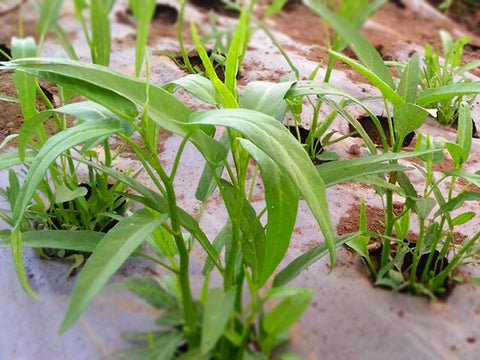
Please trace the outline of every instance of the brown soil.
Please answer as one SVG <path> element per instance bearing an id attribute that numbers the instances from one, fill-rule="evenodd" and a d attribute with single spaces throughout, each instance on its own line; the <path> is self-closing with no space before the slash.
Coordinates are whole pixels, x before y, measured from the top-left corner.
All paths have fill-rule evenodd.
<path id="1" fill-rule="evenodd" d="M 1 111 L 0 120 L 0 142 L 4 140 L 9 135 L 18 133 L 23 123 L 23 117 L 20 106 L 17 103 L 11 102 L 0 101 Z M 0 71 L 0 95 L 5 95 L 9 97 L 17 98 L 17 94 L 15 88 L 12 77 L 13 73 L 5 71 Z M 41 87 L 47 97 L 55 105 L 53 94 L 56 90 L 48 84 L 42 83 Z M 52 134 L 55 132 L 55 125 L 52 121 L 47 121 L 46 124 L 47 133 Z M 40 98 L 37 98 L 37 109 L 40 111 L 46 110 L 46 106 Z"/>
<path id="2" fill-rule="evenodd" d="M 391 60 L 395 58 L 395 53 L 400 49 L 406 46 L 410 47 L 409 56 L 414 54 L 409 44 L 415 44 L 422 47 L 428 43 L 437 49 L 441 48 L 440 30 L 444 30 L 452 34 L 456 28 L 472 33 L 471 44 L 464 49 L 463 64 L 478 59 L 480 52 L 480 26 L 469 26 L 459 17 L 457 22 L 440 19 L 424 18 L 403 5 L 402 1 L 392 1 L 381 7 L 371 19 L 382 28 L 374 27 L 363 27 L 362 32 L 382 56 L 386 60 Z M 311 48 L 308 54 L 302 54 L 310 60 L 327 62 L 328 56 L 325 39 L 326 32 L 321 20 L 315 13 L 298 1 L 289 1 L 284 11 L 274 17 L 275 29 L 283 32 L 297 42 L 310 46 Z M 362 76 L 354 72 L 345 64 L 338 62 L 335 68 L 345 71 L 353 82 L 366 82 Z M 477 15 L 469 15 L 476 19 L 476 25 L 480 20 L 480 10 L 476 10 Z M 480 70 L 475 70 L 471 72 L 480 76 Z M 301 19 L 301 21 L 292 21 L 292 19 Z M 351 56 L 353 52 L 346 50 Z M 477 37 L 473 31 L 477 31 Z"/>
<path id="3" fill-rule="evenodd" d="M 377 145 L 382 146 L 382 142 L 380 134 L 375 124 L 369 116 L 363 116 L 357 119 L 366 132 L 373 142 Z M 386 138 L 387 145 L 391 146 L 390 134 L 388 122 L 388 118 L 381 116 L 377 116 L 382 128 Z M 408 147 L 411 143 L 416 133 L 410 132 L 405 138 L 402 144 L 403 147 Z M 349 131 L 354 132 L 355 130 L 353 126 L 349 122 Z M 357 133 L 354 137 L 360 137 Z"/>
<path id="4" fill-rule="evenodd" d="M 18 104 L 10 102 L 0 102 L 2 108 L 2 112 L 0 124 L 0 142 L 4 140 L 9 134 L 17 134 L 23 122 L 23 119 L 20 107 Z M 16 98 L 17 96 L 13 83 L 12 77 L 12 73 L 6 72 L 0 72 L 0 94 Z"/>
<path id="5" fill-rule="evenodd" d="M 462 1 L 458 0 L 454 0 L 452 5 L 449 9 L 445 10 L 445 14 L 453 20 L 463 26 L 471 32 L 477 35 L 480 35 L 480 8 L 479 4 L 477 0 L 468 0 Z M 443 0 L 426 0 L 431 4 L 436 7 L 443 3 Z"/>
<path id="6" fill-rule="evenodd" d="M 340 219 L 336 228 L 338 235 L 342 235 L 359 231 L 360 224 L 360 213 L 361 209 L 360 205 L 354 205 L 347 211 L 345 216 Z M 385 213 L 383 209 L 367 205 L 366 211 L 367 213 L 367 230 L 381 234 L 385 231 L 384 220 L 385 222 Z M 394 212 L 396 215 L 400 215 L 403 209 L 403 204 L 397 203 L 394 206 Z"/>

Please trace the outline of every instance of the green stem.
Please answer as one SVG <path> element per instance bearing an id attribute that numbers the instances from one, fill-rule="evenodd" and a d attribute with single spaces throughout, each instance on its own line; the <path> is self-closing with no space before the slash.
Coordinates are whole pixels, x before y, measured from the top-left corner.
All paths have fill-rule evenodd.
<path id="1" fill-rule="evenodd" d="M 424 219 L 421 219 L 419 224 L 420 232 L 416 243 L 414 252 L 413 256 L 412 265 L 409 282 L 411 289 L 413 289 L 416 281 L 416 275 L 418 264 L 418 258 L 421 246 L 422 246 L 423 240 L 424 235 L 425 223 Z"/>
<path id="2" fill-rule="evenodd" d="M 177 24 L 177 36 L 179 45 L 184 63 L 184 65 L 187 71 L 192 74 L 196 73 L 191 64 L 189 59 L 187 50 L 186 50 L 183 38 L 183 24 L 185 8 L 188 0 L 182 0 L 180 6 Z"/>

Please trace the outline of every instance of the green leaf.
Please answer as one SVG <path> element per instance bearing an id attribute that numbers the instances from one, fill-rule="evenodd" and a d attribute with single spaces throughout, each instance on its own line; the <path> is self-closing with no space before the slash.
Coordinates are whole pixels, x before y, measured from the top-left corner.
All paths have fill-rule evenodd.
<path id="1" fill-rule="evenodd" d="M 104 1 L 98 0 L 96 1 L 90 1 L 91 36 L 91 40 L 89 44 L 93 63 L 101 65 L 108 66 L 110 61 L 111 45 L 110 22 L 108 15 L 109 15 L 109 10 Z"/>
<path id="2" fill-rule="evenodd" d="M 339 59 L 351 67 L 356 71 L 362 75 L 376 87 L 377 87 L 384 97 L 387 99 L 395 106 L 405 103 L 401 96 L 396 93 L 390 84 L 380 77 L 371 69 L 353 60 L 346 56 L 336 52 L 329 51 Z"/>
<path id="3" fill-rule="evenodd" d="M 8 152 L 0 154 L 0 170 L 3 170 L 14 166 L 31 163 L 35 157 L 37 155 L 36 154 L 32 152 L 28 152 L 25 154 L 25 158 L 22 160 L 17 152 Z"/>
<path id="4" fill-rule="evenodd" d="M 466 201 L 480 201 L 480 193 L 474 192 L 461 192 L 460 194 L 455 197 L 454 197 L 440 207 L 440 208 L 436 213 L 435 215 L 436 217 L 450 212 L 455 210 L 462 206 Z"/>
<path id="5" fill-rule="evenodd" d="M 297 321 L 307 308 L 312 298 L 312 290 L 308 289 L 294 289 L 294 292 L 283 300 L 271 311 L 264 316 L 262 320 L 262 329 L 269 334 L 278 334 L 288 329 Z M 270 293 L 270 298 L 276 298 L 274 294 Z"/>
<path id="6" fill-rule="evenodd" d="M 63 153 L 67 150 L 79 144 L 95 138 L 99 138 L 113 134 L 122 130 L 120 122 L 112 120 L 105 120 L 92 123 L 84 123 L 64 131 L 50 138 L 41 149 L 33 161 L 13 210 L 13 219 L 15 223 L 15 227 L 19 226 L 25 211 L 40 182 L 44 179 L 44 175 L 52 163 Z"/>
<path id="7" fill-rule="evenodd" d="M 255 277 L 257 276 L 264 252 L 265 246 L 265 235 L 263 227 L 254 209 L 248 201 L 244 197 L 243 199 L 242 212 L 240 222 L 240 227 L 243 233 L 242 240 L 242 248 L 243 260 L 247 266 L 251 268 Z M 238 190 L 231 184 L 225 180 L 221 180 L 222 192 L 224 196 L 223 200 L 231 219 L 236 215 L 236 208 L 240 197 Z"/>
<path id="8" fill-rule="evenodd" d="M 175 80 L 162 87 L 168 91 L 174 92 L 179 86 L 197 98 L 207 103 L 217 106 L 221 105 L 221 99 L 220 101 L 219 96 L 216 92 L 212 81 L 200 75 L 196 74 L 189 74 L 181 78 Z"/>
<path id="9" fill-rule="evenodd" d="M 191 34 L 199 55 L 201 59 L 202 63 L 205 68 L 206 75 L 212 82 L 214 86 L 216 93 L 220 95 L 221 101 L 223 105 L 228 108 L 237 108 L 238 106 L 236 98 L 229 90 L 220 80 L 217 75 L 213 66 L 203 45 L 200 40 L 195 24 L 192 21 L 191 26 Z"/>
<path id="10" fill-rule="evenodd" d="M 260 168 L 265 189 L 265 197 L 268 216 L 266 228 L 265 246 L 260 255 L 260 268 L 258 274 L 255 278 L 259 286 L 263 285 L 273 273 L 284 257 L 288 249 L 292 232 L 295 224 L 297 213 L 299 197 L 298 191 L 290 177 L 286 175 L 281 167 L 277 164 L 266 154 L 248 140 L 240 139 L 240 142 L 247 152 L 249 152 L 257 162 Z"/>
<path id="11" fill-rule="evenodd" d="M 216 177 L 215 179 L 214 173 L 216 173 L 217 177 L 221 178 L 223 172 L 225 167 L 223 163 L 218 166 L 214 166 L 208 163 L 206 163 L 201 175 L 195 194 L 196 199 L 202 201 L 206 201 L 214 192 L 217 187 Z M 223 145 L 226 149 L 230 149 L 230 139 L 229 134 L 226 130 L 219 139 L 219 143 Z"/>
<path id="12" fill-rule="evenodd" d="M 81 186 L 74 189 L 73 190 L 69 188 L 66 185 L 62 184 L 56 188 L 55 193 L 55 204 L 59 204 L 73 200 L 77 198 L 84 197 L 87 193 L 88 191 L 86 187 Z"/>
<path id="13" fill-rule="evenodd" d="M 60 333 L 64 333 L 69 328 L 76 322 L 94 298 L 123 263 L 146 239 L 156 228 L 166 220 L 166 216 L 158 217 L 147 210 L 140 210 L 130 217 L 122 220 L 108 233 L 104 236 L 86 263 L 77 280 L 71 298 L 70 305 L 60 328 Z"/>
<path id="14" fill-rule="evenodd" d="M 124 194 L 125 197 L 130 198 L 162 214 L 167 214 L 170 212 L 167 200 L 162 196 L 131 178 L 109 167 L 104 166 L 100 164 L 92 162 L 82 158 L 76 158 L 75 160 L 83 163 L 106 174 L 119 181 L 142 196 L 139 196 Z M 179 220 L 182 227 L 195 237 L 218 268 L 221 268 L 217 251 L 213 248 L 208 238 L 201 229 L 198 222 L 184 210 L 178 207 Z"/>
<path id="15" fill-rule="evenodd" d="M 457 70 L 456 74 L 459 75 L 460 75 L 480 67 L 480 60 L 476 60 L 469 63 Z"/>
<path id="16" fill-rule="evenodd" d="M 398 86 L 397 93 L 408 103 L 414 103 L 417 96 L 417 89 L 419 82 L 420 69 L 419 62 L 419 58 L 418 53 L 415 53 L 410 60 L 405 68 Z"/>
<path id="17" fill-rule="evenodd" d="M 128 279 L 119 287 L 124 288 L 134 293 L 154 307 L 156 309 L 161 310 L 168 309 L 177 305 L 177 299 L 172 295 L 167 292 L 155 279 L 146 277 L 135 277 Z"/>
<path id="18" fill-rule="evenodd" d="M 458 126 L 456 143 L 461 146 L 464 152 L 462 159 L 463 161 L 460 165 L 467 161 L 469 156 L 472 143 L 472 138 L 473 126 L 471 114 L 471 109 L 469 104 L 465 102 L 462 102 L 459 107 Z"/>
<path id="19" fill-rule="evenodd" d="M 247 84 L 244 90 L 244 93 L 239 101 L 239 107 L 246 109 L 255 110 L 275 118 L 280 121 L 284 119 L 287 109 L 287 105 L 284 99 L 287 93 L 294 83 L 293 81 L 275 83 L 260 81 L 254 81 Z"/>
<path id="20" fill-rule="evenodd" d="M 61 8 L 63 4 L 63 0 L 44 0 L 41 6 L 37 26 L 40 37 L 44 38 L 49 31 L 53 30 L 56 24 Z"/>
<path id="21" fill-rule="evenodd" d="M 13 78 L 20 105 L 25 122 L 33 116 L 36 112 L 36 81 L 34 77 L 28 74 L 15 71 Z M 20 59 L 24 58 L 35 57 L 36 53 L 36 49 L 35 40 L 31 37 L 20 39 L 14 37 L 12 40 L 12 59 Z"/>
<path id="22" fill-rule="evenodd" d="M 446 145 L 445 146 L 451 156 L 455 166 L 456 167 L 460 168 L 463 163 L 465 163 L 468 158 L 465 155 L 464 149 L 459 145 L 455 143 L 446 143 Z"/>
<path id="23" fill-rule="evenodd" d="M 236 78 L 247 47 L 248 33 L 249 15 L 245 6 L 241 11 L 239 19 L 234 32 L 226 58 L 225 65 L 225 85 L 229 92 L 237 99 Z"/>
<path id="24" fill-rule="evenodd" d="M 146 108 L 149 117 L 161 127 L 170 132 L 183 136 L 187 136 L 202 153 L 207 161 L 216 164 L 222 162 L 227 154 L 227 149 L 209 136 L 200 129 L 193 129 L 187 125 L 191 111 L 171 94 L 163 89 L 123 75 L 108 68 L 90 64 L 86 64 L 72 61 L 53 59 L 48 60 L 42 59 L 30 59 L 5 63 L 5 68 L 13 68 L 27 72 L 50 81 L 73 87 L 79 93 L 96 102 L 100 103 L 121 118 L 133 120 L 137 113 L 132 114 L 123 112 L 131 110 L 132 102 L 138 106 Z"/>
<path id="25" fill-rule="evenodd" d="M 11 240 L 10 244 L 15 265 L 17 276 L 22 287 L 27 294 L 32 298 L 38 301 L 42 299 L 33 291 L 30 286 L 23 266 L 23 254 L 22 235 L 19 229 L 14 229 L 11 235 Z"/>
<path id="26" fill-rule="evenodd" d="M 235 301 L 235 290 L 224 291 L 220 289 L 211 289 L 208 294 L 205 303 L 202 323 L 201 354 L 206 355 L 215 345 L 225 329 L 232 313 Z"/>
<path id="27" fill-rule="evenodd" d="M 461 214 L 456 217 L 452 219 L 452 225 L 455 226 L 459 226 L 467 223 L 475 217 L 477 215 L 473 212 L 467 212 L 462 214 Z"/>
<path id="28" fill-rule="evenodd" d="M 397 147 L 401 146 L 404 139 L 409 133 L 420 128 L 428 114 L 425 110 L 415 105 L 408 103 L 395 106 L 394 113 L 394 130 L 397 136 L 395 140 Z"/>
<path id="29" fill-rule="evenodd" d="M 156 4 L 156 0 L 129 0 L 129 4 L 132 11 L 133 16 L 138 20 L 137 25 L 136 40 L 135 63 L 135 75 L 139 76 L 144 61 L 148 37 L 150 25 L 152 19 L 154 14 Z"/>
<path id="30" fill-rule="evenodd" d="M 480 286 L 480 278 L 476 277 L 469 277 L 468 280 L 468 282 L 477 286 Z"/>
<path id="31" fill-rule="evenodd" d="M 93 252 L 93 251 L 105 234 L 87 230 L 74 231 L 64 230 L 38 230 L 36 231 L 30 231 L 22 234 L 22 245 L 25 247 L 62 249 L 86 252 Z M 11 246 L 10 242 L 4 241 L 0 241 L 0 248 L 5 248 Z"/>
<path id="32" fill-rule="evenodd" d="M 480 82 L 465 82 L 432 89 L 426 89 L 417 99 L 417 104 L 421 106 L 426 106 L 430 104 L 439 102 L 445 100 L 451 99 L 456 96 L 471 95 L 480 94 Z"/>
<path id="33" fill-rule="evenodd" d="M 267 18 L 272 16 L 282 11 L 282 10 L 284 6 L 287 2 L 287 0 L 274 0 L 266 10 L 264 14 L 264 17 Z"/>
<path id="34" fill-rule="evenodd" d="M 430 159 L 434 163 L 440 163 L 444 160 L 444 156 L 443 149 L 445 145 L 446 140 L 441 137 L 437 137 L 431 138 L 430 135 L 419 134 L 417 140 L 415 150 L 420 151 L 432 150 L 436 151 L 435 153 L 425 154 L 419 154 L 418 158 L 425 162 L 426 162 Z"/>
<path id="35" fill-rule="evenodd" d="M 394 87 L 394 83 L 391 75 L 384 63 L 382 58 L 368 40 L 363 37 L 356 27 L 327 9 L 323 4 L 321 0 L 304 0 L 305 4 L 322 17 L 322 19 L 332 27 L 339 34 L 345 39 L 362 63 L 378 78 L 389 87 L 393 89 Z M 336 52 L 334 56 L 338 56 Z"/>
<path id="36" fill-rule="evenodd" d="M 416 201 L 416 207 L 415 205 L 417 215 L 420 220 L 425 220 L 431 212 L 435 206 L 436 205 L 436 201 L 434 199 L 429 197 L 425 197 L 420 199 Z"/>
<path id="37" fill-rule="evenodd" d="M 191 118 L 192 123 L 230 127 L 238 131 L 266 154 L 291 177 L 307 203 L 316 219 L 324 235 L 330 250 L 330 258 L 333 267 L 335 261 L 334 244 L 335 233 L 330 220 L 325 188 L 322 179 L 311 162 L 307 154 L 299 143 L 280 122 L 270 116 L 251 110 L 238 109 L 234 110 L 220 110 L 194 113 Z"/>
<path id="38" fill-rule="evenodd" d="M 407 153 L 391 153 L 367 156 L 362 158 L 338 161 L 322 164 L 317 166 L 317 170 L 322 178 L 327 188 L 336 184 L 351 180 L 367 175 L 379 174 L 394 171 L 403 171 L 409 169 L 399 165 L 395 165 L 385 164 L 389 161 L 416 157 L 428 154 L 442 153 L 441 149 L 433 149 L 435 150 L 430 150 Z"/>
<path id="39" fill-rule="evenodd" d="M 322 243 L 305 253 L 298 257 L 294 260 L 275 276 L 273 284 L 274 287 L 279 287 L 283 286 L 287 283 L 292 280 L 302 271 L 325 255 L 326 255 L 329 249 L 326 243 Z M 348 234 L 337 238 L 335 243 L 335 247 L 338 247 L 360 235 L 360 233 L 356 233 L 352 234 Z"/>

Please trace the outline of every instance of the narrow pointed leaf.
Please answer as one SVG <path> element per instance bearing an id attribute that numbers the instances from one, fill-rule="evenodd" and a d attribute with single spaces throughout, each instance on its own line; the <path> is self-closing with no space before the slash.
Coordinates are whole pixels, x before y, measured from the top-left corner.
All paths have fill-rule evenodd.
<path id="1" fill-rule="evenodd" d="M 260 270 L 255 278 L 259 286 L 263 285 L 273 273 L 284 257 L 288 249 L 291 237 L 296 220 L 299 197 L 299 192 L 289 176 L 284 173 L 283 169 L 261 150 L 249 141 L 242 139 L 240 141 L 242 145 L 252 156 L 257 162 L 260 168 L 265 189 L 265 195 L 268 217 L 266 228 L 265 246 L 260 258 Z"/>
<path id="2" fill-rule="evenodd" d="M 206 355 L 213 348 L 223 332 L 230 318 L 235 301 L 235 291 L 231 290 L 226 292 L 220 289 L 213 289 L 208 293 L 205 305 L 202 323 L 201 354 Z"/>
<path id="3" fill-rule="evenodd" d="M 94 298 L 107 283 L 124 262 L 146 239 L 157 227 L 165 221 L 166 216 L 158 217 L 147 210 L 141 210 L 130 217 L 120 221 L 100 242 L 85 265 L 78 278 L 71 297 L 69 308 L 60 328 L 60 332 L 63 333 L 77 321 Z"/>
<path id="4" fill-rule="evenodd" d="M 388 86 L 393 89 L 394 87 L 394 83 L 391 75 L 384 63 L 382 58 L 369 41 L 360 33 L 356 27 L 344 19 L 328 10 L 323 1 L 317 0 L 304 0 L 305 4 L 322 17 L 322 19 L 330 25 L 350 46 L 363 64 Z"/>
<path id="5" fill-rule="evenodd" d="M 117 100 L 125 102 L 132 102 L 141 108 L 146 106 L 149 117 L 161 127 L 166 130 L 182 136 L 189 135 L 189 139 L 193 142 L 209 162 L 216 164 L 222 162 L 226 156 L 228 150 L 200 129 L 187 127 L 191 111 L 170 93 L 163 89 L 136 79 L 128 77 L 109 68 L 67 60 L 49 59 L 30 59 L 4 63 L 5 67 L 14 68 L 63 85 L 69 85 L 91 100 L 101 104 L 120 117 L 125 117 L 117 112 L 118 105 Z M 148 88 L 148 102 L 147 99 L 147 86 Z"/>
<path id="6" fill-rule="evenodd" d="M 22 245 L 25 247 L 46 248 L 63 249 L 77 251 L 92 252 L 98 244 L 105 234 L 103 233 L 85 230 L 78 231 L 60 230 L 42 230 L 40 231 L 31 231 L 22 233 Z M 11 246 L 10 242 L 4 241 L 0 241 L 0 248 L 10 247 Z"/>
<path id="7" fill-rule="evenodd" d="M 198 112 L 192 115 L 191 119 L 192 123 L 230 127 L 238 131 L 260 149 L 264 152 L 289 175 L 305 199 L 316 219 L 324 235 L 329 248 L 332 265 L 334 264 L 335 254 L 334 240 L 335 234 L 330 218 L 324 183 L 302 147 L 282 124 L 275 119 L 267 115 L 254 111 L 242 109 L 234 110 L 221 110 L 206 112 Z"/>
<path id="8" fill-rule="evenodd" d="M 278 287 L 283 286 L 287 283 L 292 280 L 297 276 L 304 270 L 314 263 L 327 254 L 329 250 L 326 243 L 322 243 L 297 258 L 275 276 L 273 284 L 274 287 Z M 359 232 L 354 234 L 348 234 L 340 237 L 336 239 L 335 244 L 335 248 L 340 246 L 347 242 L 352 241 L 356 237 L 361 235 Z"/>

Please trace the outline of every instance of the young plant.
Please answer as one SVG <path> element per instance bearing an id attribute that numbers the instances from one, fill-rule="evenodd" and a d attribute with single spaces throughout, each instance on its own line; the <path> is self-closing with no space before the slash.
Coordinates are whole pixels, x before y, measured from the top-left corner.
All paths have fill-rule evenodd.
<path id="1" fill-rule="evenodd" d="M 287 281 L 312 262 L 330 251 L 332 266 L 337 243 L 329 217 L 325 189 L 322 179 L 302 148 L 278 120 L 259 111 L 263 102 L 257 103 L 258 109 L 238 109 L 238 104 L 251 101 L 238 99 L 236 78 L 246 47 L 249 20 L 244 10 L 226 58 L 225 82 L 221 82 L 217 77 L 193 26 L 192 32 L 209 77 L 208 85 L 197 76 L 193 79 L 213 91 L 205 96 L 227 109 L 208 112 L 192 112 L 167 91 L 136 79 L 129 78 L 103 67 L 59 60 L 20 60 L 5 64 L 5 68 L 36 76 L 63 85 L 103 106 L 113 116 L 92 120 L 64 130 L 48 139 L 34 156 L 23 185 L 18 187 L 12 218 L 13 228 L 10 239 L 22 285 L 31 293 L 22 266 L 22 246 L 39 245 L 39 239 L 52 234 L 48 247 L 80 245 L 60 240 L 57 231 L 23 232 L 22 226 L 31 201 L 36 195 L 47 172 L 59 157 L 88 165 L 100 174 L 114 178 L 134 193 L 124 196 L 146 207 L 121 220 L 105 236 L 91 230 L 75 231 L 64 230 L 63 237 L 92 239 L 82 247 L 91 247 L 96 240 L 95 250 L 79 276 L 61 332 L 71 326 L 123 262 L 133 254 L 144 256 L 163 266 L 175 276 L 174 291 L 162 292 L 165 298 L 175 297 L 175 305 L 166 313 L 178 315 L 167 331 L 182 344 L 186 344 L 190 356 L 197 358 L 236 358 L 263 353 L 267 355 L 285 339 L 285 332 L 303 312 L 310 300 L 311 292 L 305 289 L 285 288 L 278 281 L 275 289 L 268 290 L 267 284 L 286 253 L 295 222 L 300 195 L 309 205 L 327 240 L 282 272 L 283 283 Z M 205 201 L 217 187 L 229 216 L 229 220 L 212 245 L 194 218 L 177 206 L 177 196 L 174 184 L 186 143 L 194 144 L 206 160 L 207 167 L 200 180 L 197 197 Z M 72 149 L 81 143 L 88 149 L 115 134 L 131 146 L 155 186 L 155 191 L 101 163 L 89 160 Z M 147 125 L 151 122 L 184 138 L 168 173 L 158 159 L 156 137 L 152 136 Z M 192 295 L 189 268 L 191 250 L 199 243 L 209 257 L 204 270 L 204 290 L 198 300 Z M 266 207 L 258 213 L 250 203 L 251 193 L 247 175 L 251 158 L 257 162 L 265 188 Z M 223 288 L 210 288 L 209 279 L 213 271 L 222 276 Z M 220 142 L 213 139 L 216 127 L 228 128 Z M 132 126 L 141 137 L 141 145 L 130 138 Z M 153 253 L 144 252 L 138 248 L 144 242 Z M 263 214 L 267 214 L 266 226 L 261 221 Z M 225 252 L 223 261 L 218 254 L 223 248 Z M 296 308 L 285 317 L 285 309 Z M 227 162 L 228 150 L 234 163 Z M 172 356 L 179 354 L 175 345 Z M 224 169 L 227 178 L 221 176 Z"/>
<path id="2" fill-rule="evenodd" d="M 442 39 L 443 49 L 443 60 L 441 60 L 439 54 L 436 53 L 428 43 L 425 47 L 424 56 L 424 67 L 420 82 L 421 89 L 432 89 L 449 86 L 453 86 L 459 83 L 468 83 L 472 81 L 464 76 L 465 73 L 480 66 L 480 61 L 474 61 L 464 66 L 461 66 L 462 55 L 464 46 L 470 41 L 469 37 L 460 38 L 454 41 L 448 33 L 441 31 L 440 35 Z M 466 101 L 471 104 L 475 96 L 471 95 L 465 96 L 453 94 L 451 97 L 445 98 L 441 101 L 423 105 L 426 107 L 437 110 L 436 117 L 439 123 L 448 126 L 452 126 L 457 122 L 458 118 L 459 107 L 462 102 Z"/>
<path id="3" fill-rule="evenodd" d="M 361 215 L 361 230 L 366 236 L 357 238 L 349 244 L 367 259 L 367 263 L 378 285 L 387 285 L 396 290 L 407 289 L 411 292 L 435 296 L 445 291 L 445 279 L 461 259 L 457 258 L 444 268 L 437 268 L 438 262 L 450 249 L 448 239 L 446 243 L 439 240 L 443 235 L 443 226 L 445 222 L 449 224 L 450 238 L 453 231 L 453 225 L 450 220 L 448 210 L 436 215 L 447 217 L 439 222 L 441 226 L 432 224 L 427 220 L 437 202 L 442 208 L 444 203 L 451 203 L 451 198 L 443 199 L 437 182 L 433 180 L 432 163 L 439 155 L 433 155 L 440 150 L 428 140 L 427 145 L 420 149 L 434 152 L 421 157 L 426 161 L 427 171 L 423 172 L 426 178 L 426 185 L 424 196 L 419 198 L 407 177 L 402 171 L 394 171 L 389 174 L 387 183 L 382 179 L 372 179 L 372 184 L 385 203 L 385 230 L 383 234 L 371 234 L 365 231 L 365 209 Z M 398 83 L 396 83 L 379 55 L 367 40 L 345 21 L 329 11 L 318 1 L 306 2 L 347 41 L 363 64 L 354 61 L 336 52 L 331 52 L 364 76 L 379 89 L 384 98 L 386 112 L 389 119 L 390 144 L 394 153 L 400 152 L 403 139 L 409 132 L 417 129 L 422 125 L 427 113 L 421 106 L 454 96 L 479 93 L 479 83 L 463 83 L 426 90 L 418 95 L 418 86 L 420 79 L 419 57 L 415 54 L 404 68 Z M 456 144 L 447 145 L 457 158 L 456 167 L 462 166 L 468 156 L 471 140 L 471 133 L 465 138 L 465 129 L 472 129 L 470 114 L 468 104 L 462 103 L 462 129 Z M 405 239 L 409 229 L 409 217 L 411 212 L 415 212 L 420 221 L 419 238 L 412 248 Z M 370 257 L 367 247 L 369 241 L 372 236 L 381 240 L 381 254 L 376 267 Z M 406 198 L 401 214 L 394 213 L 393 199 L 394 192 Z M 470 219 L 468 214 L 460 216 L 457 225 Z M 419 272 L 420 264 L 425 260 L 429 266 L 435 263 L 434 268 L 424 267 Z M 465 245 L 467 249 L 477 240 L 476 236 Z M 435 253 L 438 243 L 442 243 L 440 255 Z M 383 134 L 383 148 L 386 153 L 388 148 Z M 410 265 L 405 259 L 410 253 Z M 377 125 L 380 134 L 385 132 Z M 393 119 L 389 114 L 393 107 Z M 405 277 L 405 270 L 410 274 Z M 423 143 L 420 137 L 419 144 Z M 436 277 L 441 275 L 441 280 Z"/>

